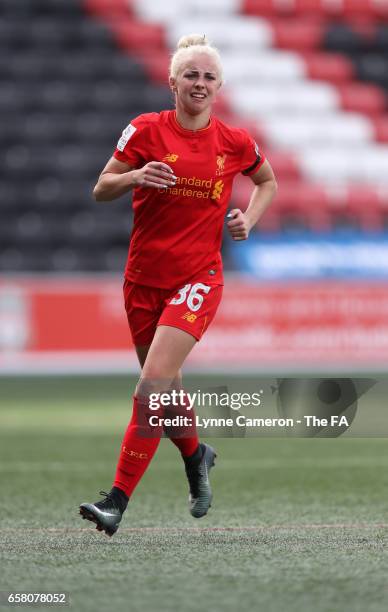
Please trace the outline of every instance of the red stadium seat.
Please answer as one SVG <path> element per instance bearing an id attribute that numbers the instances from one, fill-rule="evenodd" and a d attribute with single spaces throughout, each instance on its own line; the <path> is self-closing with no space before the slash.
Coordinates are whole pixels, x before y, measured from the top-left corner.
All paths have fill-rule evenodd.
<path id="1" fill-rule="evenodd" d="M 307 19 L 274 19 L 272 23 L 274 38 L 274 43 L 277 47 L 300 51 L 316 49 L 320 47 L 322 43 L 324 31 L 324 26 L 323 22 L 315 19 Z"/>
<path id="2" fill-rule="evenodd" d="M 379 18 L 388 19 L 388 3 L 384 0 L 341 0 L 332 2 L 325 0 L 242 0 L 241 12 L 247 14 L 268 17 L 295 16 L 314 16 L 322 19 L 339 18 L 345 18 L 347 21 L 355 19 L 368 20 Z"/>
<path id="3" fill-rule="evenodd" d="M 263 16 L 286 15 L 294 13 L 294 6 L 292 1 L 276 2 L 276 0 L 242 0 L 241 12 L 252 15 Z"/>
<path id="4" fill-rule="evenodd" d="M 275 204 L 281 220 L 283 223 L 291 218 L 298 219 L 311 230 L 316 231 L 327 231 L 330 227 L 327 203 L 327 195 L 325 189 L 319 185 L 297 181 L 284 181 L 280 183 L 278 194 L 276 197 Z"/>
<path id="5" fill-rule="evenodd" d="M 150 49 L 143 47 L 136 51 L 138 56 L 139 56 L 150 79 L 156 83 L 167 84 L 168 80 L 168 71 L 170 58 L 167 50 L 159 50 L 156 54 L 153 48 Z"/>
<path id="6" fill-rule="evenodd" d="M 354 70 L 352 62 L 342 54 L 319 52 L 308 52 L 303 55 L 306 64 L 309 78 L 336 83 L 344 83 L 349 81 L 354 78 Z"/>
<path id="7" fill-rule="evenodd" d="M 323 0 L 294 0 L 295 4 L 296 12 L 302 15 L 311 14 L 319 15 L 331 18 L 335 17 L 350 16 L 350 17 L 357 16 L 367 17 L 373 15 L 373 0 L 342 0 L 335 2 L 330 2 Z"/>
<path id="8" fill-rule="evenodd" d="M 377 189 L 369 185 L 355 185 L 353 184 L 337 191 L 335 190 L 331 193 L 328 199 L 329 211 L 333 221 L 340 218 L 347 223 L 356 225 L 366 231 L 379 231 L 382 227 L 382 218 L 383 208 L 381 204 L 381 198 L 378 193 Z"/>
<path id="9" fill-rule="evenodd" d="M 148 52 L 153 51 L 157 53 L 165 52 L 166 47 L 165 34 L 165 30 L 163 26 L 158 24 L 152 24 L 141 22 L 128 18 L 129 19 L 111 20 L 111 26 L 120 47 L 126 50 L 139 52 L 142 48 Z"/>
<path id="10" fill-rule="evenodd" d="M 374 116 L 380 115 L 385 111 L 386 103 L 385 95 L 382 89 L 374 85 L 353 82 L 355 83 L 351 83 L 342 85 L 338 85 L 338 91 L 340 95 L 342 107 L 347 110 L 363 113 L 367 115 Z"/>
<path id="11" fill-rule="evenodd" d="M 264 150 L 272 167 L 279 181 L 286 180 L 295 180 L 300 178 L 300 171 L 298 163 L 295 157 L 290 153 L 278 150 Z"/>
<path id="12" fill-rule="evenodd" d="M 108 18 L 114 18 L 127 17 L 128 15 L 133 13 L 130 0 L 83 0 L 83 6 L 88 13 L 92 15 L 96 15 Z"/>
<path id="13" fill-rule="evenodd" d="M 349 186 L 348 203 L 349 210 L 358 216 L 362 228 L 367 231 L 380 231 L 382 228 L 382 210 L 376 190 L 368 187 L 362 188 L 355 186 Z"/>
<path id="14" fill-rule="evenodd" d="M 275 233 L 281 231 L 281 218 L 278 210 L 276 206 L 276 196 L 274 201 L 271 205 L 264 213 L 257 224 L 256 229 L 266 233 Z"/>
<path id="15" fill-rule="evenodd" d="M 380 212 L 382 220 L 382 225 L 386 230 L 388 227 L 388 187 L 385 186 L 377 189 L 377 194 L 379 202 Z"/>
<path id="16" fill-rule="evenodd" d="M 373 11 L 377 18 L 388 20 L 388 3 L 384 0 L 372 0 Z"/>
<path id="17" fill-rule="evenodd" d="M 373 118 L 373 122 L 375 131 L 375 137 L 376 141 L 381 142 L 388 142 L 388 114 L 386 114 Z"/>
<path id="18" fill-rule="evenodd" d="M 375 4 L 373 0 L 342 0 L 343 4 L 343 12 L 345 17 L 367 17 L 372 18 L 374 14 L 374 4 Z"/>
<path id="19" fill-rule="evenodd" d="M 327 15 L 332 16 L 337 15 L 341 8 L 341 5 L 335 2 L 331 3 L 326 3 L 321 0 L 294 0 L 295 4 L 295 12 L 302 16 L 311 14 L 317 16 L 323 17 Z"/>

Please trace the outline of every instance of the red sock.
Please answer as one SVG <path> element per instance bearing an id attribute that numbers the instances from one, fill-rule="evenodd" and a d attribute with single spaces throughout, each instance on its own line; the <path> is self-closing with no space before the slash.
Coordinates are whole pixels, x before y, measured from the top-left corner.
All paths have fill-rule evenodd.
<path id="1" fill-rule="evenodd" d="M 149 425 L 146 416 L 145 406 L 135 397 L 133 399 L 133 409 L 132 416 L 124 436 L 122 444 L 114 481 L 113 486 L 120 488 L 129 498 L 142 477 L 153 457 L 160 442 L 161 432 L 160 428 L 151 429 Z"/>
<path id="2" fill-rule="evenodd" d="M 168 411 L 172 410 L 173 415 L 179 415 L 188 417 L 191 421 L 191 425 L 184 427 L 174 428 L 170 436 L 170 439 L 180 451 L 183 457 L 188 457 L 194 454 L 197 449 L 199 444 L 199 440 L 195 422 L 196 416 L 193 409 L 187 410 L 186 405 L 187 407 L 186 400 L 178 406 L 172 406 L 168 408 Z"/>
<path id="3" fill-rule="evenodd" d="M 199 440 L 198 435 L 188 438 L 170 438 L 171 440 L 177 447 L 180 451 L 183 457 L 189 457 L 195 453 L 199 445 Z"/>

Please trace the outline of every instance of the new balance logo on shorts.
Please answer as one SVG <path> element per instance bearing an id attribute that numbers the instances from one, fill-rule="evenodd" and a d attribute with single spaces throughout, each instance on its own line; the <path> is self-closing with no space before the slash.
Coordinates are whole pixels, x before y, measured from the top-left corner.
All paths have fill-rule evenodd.
<path id="1" fill-rule="evenodd" d="M 194 314 L 189 311 L 187 311 L 181 318 L 186 320 L 191 323 L 195 322 L 197 318 L 197 315 Z"/>

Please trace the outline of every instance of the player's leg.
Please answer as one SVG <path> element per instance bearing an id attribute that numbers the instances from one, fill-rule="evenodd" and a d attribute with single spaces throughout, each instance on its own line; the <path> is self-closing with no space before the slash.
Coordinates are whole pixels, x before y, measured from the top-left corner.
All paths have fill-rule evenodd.
<path id="1" fill-rule="evenodd" d="M 199 446 L 199 440 L 195 424 L 195 413 L 193 409 L 191 411 L 192 421 L 192 425 L 183 431 L 176 432 L 177 436 L 165 429 L 165 433 L 178 449 L 180 451 L 183 458 L 196 457 Z M 151 345 L 147 345 L 139 346 L 135 346 L 137 355 L 141 368 L 143 368 Z M 187 415 L 187 403 L 184 399 L 179 405 L 170 408 L 171 416 L 182 415 L 182 416 Z M 183 391 L 182 372 L 180 369 L 171 384 L 171 390 Z"/>
<path id="2" fill-rule="evenodd" d="M 151 343 L 144 345 L 139 345 L 135 346 L 135 348 L 139 363 L 141 368 L 143 368 L 147 355 L 151 345 Z"/>
<path id="3" fill-rule="evenodd" d="M 161 437 L 162 427 L 155 427 L 150 424 L 150 416 L 162 416 L 162 410 L 154 411 L 150 405 L 150 394 L 168 391 L 185 358 L 195 343 L 195 339 L 180 330 L 169 328 L 165 334 L 157 331 L 151 344 L 143 367 L 141 377 L 136 387 L 134 395 L 132 418 L 125 433 L 117 466 L 113 487 L 122 491 L 129 498 L 143 475 L 155 453 Z"/>
<path id="4" fill-rule="evenodd" d="M 180 370 L 186 358 L 196 343 L 196 338 L 190 334 L 174 326 L 159 325 L 156 330 L 154 337 L 150 346 L 142 369 L 141 378 L 136 389 L 136 393 L 140 392 L 145 380 L 148 380 L 147 385 L 156 386 L 161 390 L 160 383 L 164 389 L 168 385 L 170 385 Z"/>
<path id="5" fill-rule="evenodd" d="M 172 327 L 186 332 L 199 341 L 213 319 L 221 300 L 223 287 L 219 285 L 213 285 L 206 280 L 198 279 L 198 282 L 189 283 L 173 294 L 166 297 L 164 309 L 158 323 L 158 329 Z M 181 451 L 189 484 L 190 493 L 189 498 L 189 509 L 193 517 L 200 518 L 206 514 L 212 501 L 212 493 L 208 477 L 209 471 L 214 464 L 216 453 L 211 447 L 205 444 L 200 444 L 198 438 L 195 426 L 195 416 L 192 411 L 192 423 L 191 432 L 178 431 L 176 436 L 173 432 L 168 434 L 173 442 Z M 153 350 L 157 351 L 157 345 L 153 345 Z"/>
<path id="6" fill-rule="evenodd" d="M 150 416 L 155 413 L 150 410 L 149 399 L 150 393 L 157 393 L 168 391 L 183 362 L 195 343 L 195 338 L 183 331 L 171 327 L 157 330 L 150 347 L 143 369 L 142 376 L 136 388 L 134 399 L 132 418 L 125 433 L 119 456 L 114 483 L 110 493 L 104 493 L 105 500 L 91 504 L 85 503 L 80 505 L 80 512 L 83 517 L 96 523 L 97 529 L 105 531 L 109 535 L 113 535 L 117 530 L 130 496 L 146 470 L 159 444 L 162 428 L 150 426 Z"/>
<path id="7" fill-rule="evenodd" d="M 136 395 L 147 398 L 152 393 L 160 393 L 171 389 L 171 383 L 178 378 L 174 373 L 179 372 L 181 366 L 197 341 L 195 337 L 180 329 L 172 326 L 159 325 L 156 331 L 155 336 L 146 358 L 142 371 L 142 375 L 137 387 Z M 189 503 L 190 512 L 195 519 L 205 516 L 212 502 L 212 493 L 209 480 L 209 471 L 213 467 L 216 454 L 213 448 L 205 444 L 200 444 L 198 438 L 195 426 L 195 414 L 190 410 L 191 425 L 186 429 L 175 428 L 175 433 L 169 434 L 172 440 L 181 451 L 190 488 Z M 193 452 L 185 455 L 182 449 L 194 448 Z"/>
<path id="8" fill-rule="evenodd" d="M 181 290 L 170 294 L 166 292 L 162 309 L 153 338 L 152 343 L 136 343 L 138 356 L 142 366 L 142 375 L 136 390 L 136 395 L 145 399 L 145 407 L 150 393 L 160 393 L 172 387 L 182 389 L 180 369 L 190 351 L 206 330 L 214 317 L 222 296 L 222 286 L 199 282 L 184 286 Z M 178 431 L 176 436 L 173 431 L 169 436 L 179 449 L 185 462 L 186 471 L 190 486 L 190 510 L 193 516 L 200 517 L 206 513 L 211 501 L 211 492 L 207 474 L 214 462 L 215 452 L 206 445 L 200 445 L 195 426 L 194 414 L 191 413 L 193 426 L 186 432 Z M 143 299 L 143 308 L 146 303 Z"/>
<path id="9" fill-rule="evenodd" d="M 213 285 L 206 282 L 196 282 L 186 285 L 166 298 L 165 306 L 158 323 L 158 327 L 172 327 L 185 331 L 199 341 L 213 319 L 221 300 L 223 287 L 219 285 Z M 195 414 L 192 410 L 193 424 L 191 431 L 178 431 L 178 435 L 170 434 L 170 438 L 181 452 L 183 459 L 191 457 L 198 459 L 201 450 L 195 425 Z M 176 388 L 181 389 L 181 381 L 176 381 Z M 185 404 L 180 408 L 185 410 Z"/>
<path id="10" fill-rule="evenodd" d="M 198 333 L 193 335 L 176 327 L 169 322 L 153 335 L 159 316 L 157 312 L 159 296 L 149 289 L 126 282 L 124 287 L 127 315 L 139 359 L 144 362 L 145 369 L 136 390 L 141 396 L 141 406 L 135 395 L 133 413 L 122 444 L 114 485 L 103 501 L 92 504 L 81 504 L 80 511 L 83 517 L 97 523 L 97 528 L 111 535 L 116 531 L 131 494 L 148 466 L 157 448 L 160 438 L 160 431 L 143 431 L 147 424 L 147 419 L 142 418 L 145 414 L 143 403 L 149 392 L 162 392 L 168 390 L 172 383 L 181 385 L 180 368 L 198 338 Z M 199 447 L 196 433 L 192 440 L 184 443 L 197 449 L 193 456 L 185 457 L 182 448 L 182 440 L 174 439 L 184 458 L 191 491 L 191 512 L 193 516 L 204 516 L 210 504 L 211 493 L 208 481 L 208 471 L 213 464 L 215 455 L 214 450 L 204 444 Z M 207 316 L 204 323 L 200 328 L 204 332 Z M 147 343 L 147 338 L 153 338 L 152 343 Z M 139 424 L 139 414 L 143 422 Z"/>
<path id="11" fill-rule="evenodd" d="M 144 413 L 139 407 L 136 395 L 133 399 L 133 405 L 131 419 L 126 429 L 120 450 L 119 458 L 113 485 L 109 493 L 101 492 L 104 496 L 103 500 L 91 504 L 85 503 L 80 505 L 80 514 L 97 525 L 97 529 L 105 531 L 109 535 L 113 535 L 117 529 L 130 497 L 156 451 L 159 443 L 161 430 L 150 431 L 146 436 L 142 431 L 143 424 L 138 418 Z M 144 360 L 152 341 L 161 310 L 160 297 L 157 290 L 135 284 L 125 280 L 123 289 L 126 311 L 133 341 L 138 350 L 139 358 Z"/>

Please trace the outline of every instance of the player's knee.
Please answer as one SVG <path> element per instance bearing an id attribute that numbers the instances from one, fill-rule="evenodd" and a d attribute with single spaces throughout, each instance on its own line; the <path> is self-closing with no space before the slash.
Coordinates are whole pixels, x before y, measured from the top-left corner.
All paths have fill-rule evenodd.
<path id="1" fill-rule="evenodd" d="M 135 394 L 139 398 L 149 398 L 151 394 L 160 393 L 166 391 L 168 391 L 171 387 L 172 382 L 174 378 L 173 376 L 162 376 L 162 372 L 154 372 L 156 373 L 151 373 L 145 377 L 142 376 L 137 385 Z"/>

